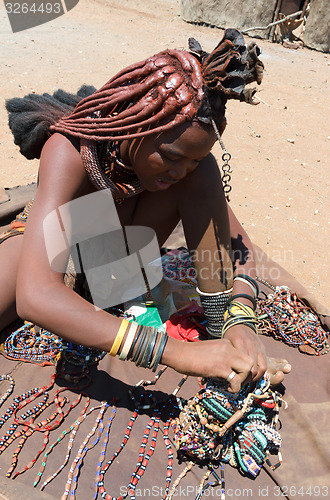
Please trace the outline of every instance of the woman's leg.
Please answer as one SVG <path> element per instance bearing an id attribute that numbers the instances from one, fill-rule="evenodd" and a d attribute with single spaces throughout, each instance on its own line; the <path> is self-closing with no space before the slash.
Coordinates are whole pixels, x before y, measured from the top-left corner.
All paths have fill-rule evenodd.
<path id="1" fill-rule="evenodd" d="M 16 307 L 16 281 L 18 264 L 21 254 L 21 250 L 24 236 L 18 235 L 9 238 L 1 243 L 0 248 L 0 291 L 1 289 L 0 298 L 0 331 L 17 318 Z"/>
<path id="2" fill-rule="evenodd" d="M 231 239 L 235 252 L 234 256 L 236 269 L 242 264 L 245 273 L 251 272 L 255 267 L 251 250 L 251 243 L 239 224 L 234 227 L 234 231 L 230 235 L 226 201 L 222 190 L 219 169 L 215 161 L 210 160 L 207 164 L 201 165 L 181 181 L 165 191 L 154 193 L 142 193 L 135 207 L 134 217 L 130 223 L 138 225 L 145 225 L 153 228 L 158 236 L 159 245 L 162 246 L 181 218 L 182 219 L 186 240 L 194 261 L 194 265 L 199 275 L 199 286 L 203 291 L 216 292 L 230 286 L 232 277 L 228 270 L 232 269 L 231 252 Z M 269 358 L 268 367 L 273 383 L 279 383 L 283 378 L 284 374 L 291 370 L 286 360 L 276 360 Z"/>
<path id="3" fill-rule="evenodd" d="M 209 155 L 199 165 L 196 169 L 166 191 L 142 193 L 136 206 L 132 224 L 145 225 L 154 229 L 158 237 L 159 245 L 162 246 L 181 218 L 188 247 L 198 276 L 200 288 L 206 292 L 217 292 L 230 287 L 232 283 L 232 268 L 229 223 L 225 198 L 223 193 L 219 169 L 213 156 Z"/>

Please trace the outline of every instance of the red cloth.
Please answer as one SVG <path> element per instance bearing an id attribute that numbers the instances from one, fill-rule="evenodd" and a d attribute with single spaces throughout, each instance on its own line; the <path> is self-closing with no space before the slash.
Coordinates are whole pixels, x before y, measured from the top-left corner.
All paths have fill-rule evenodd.
<path id="1" fill-rule="evenodd" d="M 207 337 L 206 322 L 203 310 L 196 301 L 192 301 L 189 305 L 173 314 L 165 324 L 168 335 L 173 338 L 183 341 L 197 341 L 202 340 Z"/>

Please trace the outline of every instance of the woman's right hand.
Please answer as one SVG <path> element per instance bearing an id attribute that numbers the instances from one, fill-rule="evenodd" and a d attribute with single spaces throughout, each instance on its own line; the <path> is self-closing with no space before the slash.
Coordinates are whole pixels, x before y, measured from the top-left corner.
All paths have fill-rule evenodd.
<path id="1" fill-rule="evenodd" d="M 167 365 L 179 372 L 188 375 L 215 378 L 220 378 L 226 380 L 233 371 L 235 375 L 229 383 L 229 389 L 233 392 L 238 392 L 245 381 L 251 379 L 251 370 L 254 364 L 253 359 L 248 355 L 237 350 L 228 339 L 219 339 L 197 342 L 181 342 L 169 337 L 162 359 L 162 363 Z"/>

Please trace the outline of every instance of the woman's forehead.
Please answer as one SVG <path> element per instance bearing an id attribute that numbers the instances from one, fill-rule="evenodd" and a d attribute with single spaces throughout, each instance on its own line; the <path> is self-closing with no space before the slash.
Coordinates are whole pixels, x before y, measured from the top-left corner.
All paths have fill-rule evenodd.
<path id="1" fill-rule="evenodd" d="M 193 155 L 201 152 L 207 154 L 213 146 L 216 139 L 216 135 L 211 127 L 206 127 L 195 122 L 189 122 L 168 131 L 158 134 L 154 141 L 156 146 L 163 146 L 176 149 L 180 151 L 191 153 Z"/>

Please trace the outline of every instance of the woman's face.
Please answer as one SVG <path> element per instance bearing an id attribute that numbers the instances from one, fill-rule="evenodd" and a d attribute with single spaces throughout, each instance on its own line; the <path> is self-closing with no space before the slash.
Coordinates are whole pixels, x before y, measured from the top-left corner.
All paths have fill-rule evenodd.
<path id="1" fill-rule="evenodd" d="M 199 126 L 197 122 L 186 123 L 168 131 L 156 135 L 152 135 L 123 142 L 121 151 L 122 159 L 125 163 L 131 165 L 142 184 L 145 189 L 149 191 L 154 191 L 165 190 L 182 179 L 196 168 L 201 160 L 209 154 L 216 140 L 215 133 L 210 129 Z M 224 130 L 225 123 L 220 133 Z"/>

